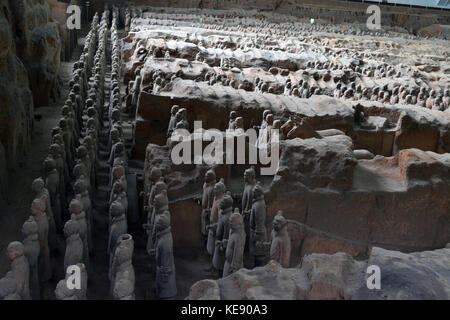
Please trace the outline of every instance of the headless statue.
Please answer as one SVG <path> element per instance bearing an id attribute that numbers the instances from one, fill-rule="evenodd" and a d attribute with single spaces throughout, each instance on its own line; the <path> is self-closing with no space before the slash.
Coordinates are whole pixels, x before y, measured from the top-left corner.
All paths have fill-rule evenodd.
<path id="1" fill-rule="evenodd" d="M 114 297 L 114 292 L 118 282 L 121 281 L 127 281 L 133 289 L 133 293 L 130 295 L 134 296 L 135 275 L 134 268 L 132 264 L 132 259 L 134 248 L 134 240 L 130 234 L 122 234 L 117 241 L 117 245 L 114 252 L 114 255 L 111 266 L 111 293 Z"/>

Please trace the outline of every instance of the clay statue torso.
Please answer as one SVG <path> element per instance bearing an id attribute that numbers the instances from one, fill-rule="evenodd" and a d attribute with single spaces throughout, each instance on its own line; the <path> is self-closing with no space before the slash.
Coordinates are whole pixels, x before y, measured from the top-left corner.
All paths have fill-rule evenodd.
<path id="1" fill-rule="evenodd" d="M 223 273 L 223 278 L 230 274 L 242 268 L 243 268 L 243 258 L 245 246 L 246 236 L 243 229 L 239 231 L 231 232 L 229 237 L 225 255 L 225 261 Z"/>
<path id="2" fill-rule="evenodd" d="M 171 232 L 169 227 L 159 233 L 157 237 L 156 252 L 156 263 L 157 267 L 156 274 L 156 291 L 157 295 L 161 298 L 167 298 L 175 296 L 177 293 L 176 281 L 175 276 L 175 267 L 173 255 L 173 241 Z"/>
<path id="3" fill-rule="evenodd" d="M 270 251 L 270 259 L 279 262 L 283 268 L 289 268 L 290 260 L 291 245 L 290 240 L 288 233 L 285 231 L 280 233 L 282 235 L 275 235 L 271 242 Z"/>
<path id="4" fill-rule="evenodd" d="M 17 291 L 20 296 L 22 300 L 31 300 L 29 285 L 29 264 L 26 257 L 22 255 L 13 260 L 11 263 L 11 268 L 12 274 L 18 285 Z"/>

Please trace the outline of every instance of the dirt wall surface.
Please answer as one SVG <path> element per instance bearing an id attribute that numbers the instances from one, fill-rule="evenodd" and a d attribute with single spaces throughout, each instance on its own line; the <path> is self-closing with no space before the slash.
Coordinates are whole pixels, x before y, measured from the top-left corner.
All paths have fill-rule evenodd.
<path id="1" fill-rule="evenodd" d="M 0 142 L 4 151 L 0 157 L 1 170 L 15 167 L 30 143 L 35 108 L 48 105 L 51 99 L 55 99 L 59 94 L 59 83 L 58 74 L 60 66 L 61 41 L 58 24 L 53 18 L 47 1 L 13 1 L 1 0 L 0 5 L 1 34 L 2 52 L 0 58 L 0 95 L 1 99 L 0 108 Z M 0 185 L 5 185 L 7 180 L 6 175 L 1 175 Z"/>

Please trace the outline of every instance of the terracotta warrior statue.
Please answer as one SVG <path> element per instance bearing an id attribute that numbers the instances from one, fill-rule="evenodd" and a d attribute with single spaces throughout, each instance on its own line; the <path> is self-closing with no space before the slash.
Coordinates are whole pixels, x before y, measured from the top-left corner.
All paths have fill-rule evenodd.
<path id="1" fill-rule="evenodd" d="M 220 181 L 215 184 L 213 189 L 214 195 L 214 200 L 211 209 L 209 224 L 207 227 L 208 231 L 207 250 L 211 257 L 214 253 L 215 247 L 215 240 L 216 236 L 217 226 L 219 215 L 219 206 L 220 202 L 224 195 L 226 190 L 226 185 L 225 187 L 224 179 L 220 179 Z"/>
<path id="2" fill-rule="evenodd" d="M 88 268 L 89 262 L 89 253 L 88 236 L 89 238 L 88 232 L 86 215 L 83 209 L 83 205 L 81 201 L 77 199 L 73 199 L 69 205 L 69 211 L 71 215 L 71 220 L 76 221 L 79 225 L 79 234 L 83 244 L 83 262 Z"/>
<path id="3" fill-rule="evenodd" d="M 130 234 L 122 234 L 117 240 L 117 245 L 115 249 L 111 266 L 111 293 L 114 297 L 114 290 L 117 286 L 117 282 L 121 280 L 127 281 L 132 288 L 134 294 L 135 276 L 134 268 L 132 264 L 132 259 L 134 248 L 134 240 Z"/>
<path id="4" fill-rule="evenodd" d="M 244 226 L 245 232 L 247 236 L 247 241 L 249 236 L 249 223 L 251 210 L 252 206 L 253 196 L 253 189 L 256 183 L 256 174 L 253 166 L 245 170 L 244 175 L 244 184 L 245 182 L 244 190 L 242 196 L 242 204 L 241 213 L 244 219 Z"/>
<path id="5" fill-rule="evenodd" d="M 123 208 L 125 209 L 125 213 L 127 216 L 128 208 L 128 200 L 127 195 L 124 189 L 123 185 L 120 181 L 116 181 L 113 185 L 110 196 L 109 205 L 110 205 L 115 201 L 117 201 L 121 203 Z"/>
<path id="6" fill-rule="evenodd" d="M 187 109 L 185 108 L 180 108 L 176 114 L 175 117 L 175 122 L 177 123 L 182 122 L 183 124 L 183 128 L 187 130 L 189 130 L 189 124 L 187 118 Z"/>
<path id="7" fill-rule="evenodd" d="M 126 217 L 126 212 L 124 208 L 120 202 L 114 201 L 110 206 L 109 212 L 111 220 L 108 245 L 108 253 L 110 257 L 110 277 L 111 275 L 111 268 L 118 240 L 120 236 L 127 233 L 128 227 Z"/>
<path id="8" fill-rule="evenodd" d="M 150 203 L 152 191 L 154 189 L 154 185 L 160 180 L 162 176 L 162 172 L 160 168 L 153 167 L 152 169 L 151 167 L 150 175 L 146 174 L 147 183 L 146 183 L 144 192 L 142 194 L 144 202 L 144 211 L 147 212 L 147 220 L 151 213 L 151 203 Z"/>
<path id="9" fill-rule="evenodd" d="M 51 205 L 51 210 L 54 217 L 55 223 L 57 230 L 61 230 L 63 226 L 61 201 L 60 194 L 60 189 L 59 174 L 57 170 L 55 161 L 51 158 L 47 158 L 44 162 L 45 177 L 45 186 L 49 193 Z"/>
<path id="10" fill-rule="evenodd" d="M 176 115 L 180 109 L 179 105 L 173 105 L 171 109 L 171 116 L 169 122 L 167 134 L 167 138 L 169 138 L 172 134 L 172 133 L 175 128 L 176 122 Z"/>
<path id="11" fill-rule="evenodd" d="M 83 263 L 77 263 L 76 265 L 80 268 L 81 274 L 81 285 L 80 289 L 77 289 L 75 290 L 78 297 L 78 300 L 87 300 L 87 289 L 88 279 L 88 275 L 86 267 Z"/>
<path id="12" fill-rule="evenodd" d="M 156 240 L 157 235 L 156 228 L 156 222 L 159 216 L 163 214 L 170 214 L 169 210 L 167 192 L 164 188 L 161 192 L 155 196 L 153 203 L 154 207 L 152 214 L 151 225 L 150 224 L 151 230 L 151 239 L 148 239 L 147 247 L 147 251 L 151 257 L 155 254 Z"/>
<path id="13" fill-rule="evenodd" d="M 123 277 L 116 280 L 114 286 L 113 291 L 113 295 L 114 299 L 119 300 L 135 300 L 134 285 L 132 281 L 128 280 L 129 277 L 128 272 L 125 272 Z"/>
<path id="14" fill-rule="evenodd" d="M 45 181 L 40 177 L 33 181 L 32 185 L 32 189 L 35 193 L 35 197 L 38 198 L 44 199 L 46 208 L 45 207 L 45 211 L 47 215 L 49 226 L 49 245 L 51 250 L 55 250 L 57 246 L 56 226 L 51 204 L 50 194 L 47 188 L 45 188 Z"/>
<path id="15" fill-rule="evenodd" d="M 243 258 L 245 246 L 246 237 L 244 229 L 243 218 L 238 209 L 236 208 L 235 212 L 231 215 L 230 220 L 230 233 L 225 253 L 225 261 L 223 273 L 223 278 L 237 271 L 243 267 Z"/>
<path id="16" fill-rule="evenodd" d="M 218 221 L 216 237 L 215 250 L 213 258 L 213 265 L 221 277 L 225 262 L 225 253 L 227 244 L 226 241 L 228 238 L 230 232 L 229 219 L 231 215 L 233 203 L 232 197 L 227 193 L 222 199 L 220 203 L 219 219 Z"/>
<path id="17" fill-rule="evenodd" d="M 34 300 L 40 300 L 40 290 L 38 270 L 38 262 L 40 251 L 40 247 L 38 237 L 38 226 L 36 222 L 33 217 L 29 217 L 29 219 L 23 224 L 22 229 L 22 234 L 24 238 L 23 243 L 24 250 L 24 254 L 28 261 L 29 265 L 29 286 L 31 294 L 31 298 Z"/>
<path id="18" fill-rule="evenodd" d="M 148 198 L 148 202 L 149 204 L 147 208 L 148 210 L 147 223 L 143 226 L 148 236 L 147 243 L 147 251 L 150 252 L 154 248 L 153 237 L 152 233 L 154 228 L 155 216 L 160 213 L 155 210 L 167 210 L 165 209 L 169 208 L 159 201 L 158 205 L 158 209 L 155 206 L 155 201 L 156 197 L 164 192 L 163 196 L 167 193 L 167 186 L 164 181 L 164 180 L 161 176 L 159 181 L 155 183 L 152 187 L 152 189 Z M 166 200 L 162 196 L 159 200 Z"/>
<path id="19" fill-rule="evenodd" d="M 205 174 L 205 182 L 203 186 L 202 204 L 201 223 L 201 231 L 205 244 L 207 239 L 208 234 L 206 226 L 209 224 L 211 208 L 213 203 L 214 195 L 214 186 L 216 182 L 216 175 L 213 169 L 209 169 Z"/>
<path id="20" fill-rule="evenodd" d="M 66 277 L 58 282 L 54 292 L 55 292 L 55 296 L 57 300 L 78 300 L 79 298 L 78 294 L 76 289 L 70 289 L 67 284 L 70 274 L 66 273 Z"/>
<path id="21" fill-rule="evenodd" d="M 29 282 L 29 264 L 27 259 L 24 254 L 24 248 L 23 243 L 16 241 L 9 243 L 7 250 L 7 255 L 11 263 L 11 269 L 12 275 L 16 282 L 17 286 L 16 290 L 18 294 L 22 300 L 31 300 Z"/>
<path id="22" fill-rule="evenodd" d="M 287 222 L 283 215 L 282 211 L 278 211 L 277 215 L 274 217 L 273 224 L 273 230 L 271 236 L 270 255 L 270 259 L 276 261 L 281 264 L 281 266 L 285 268 L 289 268 L 290 261 L 291 245 L 290 238 L 287 229 Z"/>
<path id="23" fill-rule="evenodd" d="M 62 213 L 62 217 L 65 217 L 65 207 L 67 202 L 66 195 L 68 191 L 69 187 L 69 179 L 67 171 L 67 166 L 64 162 L 61 155 L 62 149 L 58 144 L 52 144 L 49 149 L 49 154 L 51 158 L 55 161 L 55 165 L 59 176 L 59 195 L 61 203 Z M 66 183 L 67 180 L 67 185 Z"/>
<path id="24" fill-rule="evenodd" d="M 64 259 L 64 270 L 67 270 L 68 266 L 74 265 L 83 261 L 83 248 L 84 250 L 83 242 L 80 236 L 79 231 L 80 227 L 78 222 L 70 219 L 66 223 L 64 227 L 64 234 L 66 237 L 66 249 Z"/>
<path id="25" fill-rule="evenodd" d="M 52 271 L 50 259 L 50 252 L 48 242 L 48 232 L 49 228 L 48 221 L 45 211 L 45 202 L 41 199 L 36 199 L 32 202 L 31 209 L 31 213 L 38 226 L 38 239 L 40 246 L 40 252 L 38 262 L 39 282 L 47 282 L 52 276 Z"/>
<path id="26" fill-rule="evenodd" d="M 254 256 L 255 262 L 255 266 L 259 266 L 263 264 L 265 259 L 266 253 L 263 243 L 267 241 L 266 228 L 265 221 L 266 223 L 266 206 L 264 198 L 264 194 L 262 188 L 258 182 L 253 189 L 253 202 L 250 217 L 250 237 L 249 250 L 251 255 Z"/>
<path id="27" fill-rule="evenodd" d="M 12 271 L 9 271 L 6 275 L 6 276 L 0 279 L 0 300 L 21 300 L 21 297 L 18 292 L 18 284 L 14 277 L 13 276 Z"/>
<path id="28" fill-rule="evenodd" d="M 177 294 L 177 290 L 175 274 L 175 266 L 173 254 L 173 242 L 170 224 L 170 214 L 167 210 L 164 214 L 159 215 L 155 223 L 156 243 L 156 294 L 161 299 L 173 297 Z"/>
<path id="29" fill-rule="evenodd" d="M 77 198 L 77 199 L 81 201 L 83 205 L 83 209 L 86 215 L 87 228 L 88 232 L 88 244 L 91 254 L 93 250 L 92 232 L 93 228 L 93 218 L 92 205 L 86 183 L 84 179 L 78 179 L 74 185 L 74 192 Z"/>
<path id="30" fill-rule="evenodd" d="M 230 130 L 234 130 L 235 128 L 235 123 L 237 115 L 236 111 L 231 111 L 230 114 L 229 119 L 230 117 L 228 128 Z"/>

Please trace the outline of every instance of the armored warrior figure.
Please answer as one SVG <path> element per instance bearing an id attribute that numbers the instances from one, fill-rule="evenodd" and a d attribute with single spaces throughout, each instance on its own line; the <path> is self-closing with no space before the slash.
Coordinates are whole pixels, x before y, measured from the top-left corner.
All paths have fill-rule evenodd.
<path id="1" fill-rule="evenodd" d="M 16 282 L 17 286 L 16 290 L 22 300 L 31 300 L 29 282 L 29 264 L 27 259 L 24 254 L 24 248 L 23 243 L 16 241 L 9 243 L 7 250 L 7 255 L 11 263 L 11 269 L 12 275 Z"/>
<path id="2" fill-rule="evenodd" d="M 156 243 L 156 293 L 159 298 L 169 298 L 175 296 L 177 293 L 177 289 L 175 275 L 175 265 L 173 255 L 173 242 L 170 225 L 170 215 L 168 211 L 160 215 L 159 215 L 155 223 Z"/>
<path id="3" fill-rule="evenodd" d="M 32 189 L 35 193 L 35 197 L 38 198 L 44 199 L 46 208 L 45 209 L 47 216 L 49 224 L 49 245 L 51 250 L 55 250 L 57 245 L 56 228 L 55 220 L 53 214 L 51 203 L 50 193 L 46 187 L 45 189 L 45 181 L 40 177 L 33 181 L 32 185 Z"/>
<path id="4" fill-rule="evenodd" d="M 50 253 L 48 243 L 48 232 L 49 228 L 48 221 L 45 211 L 45 202 L 40 199 L 36 199 L 32 202 L 31 209 L 31 213 L 38 226 L 38 237 L 40 248 L 40 252 L 38 261 L 39 281 L 44 282 L 48 281 L 52 276 L 52 272 L 50 258 Z"/>
<path id="5" fill-rule="evenodd" d="M 207 250 L 211 257 L 214 253 L 215 247 L 215 240 L 216 236 L 217 226 L 219 215 L 219 206 L 220 202 L 224 195 L 226 190 L 225 184 L 223 179 L 219 179 L 221 180 L 215 184 L 213 190 L 214 194 L 214 198 L 213 203 L 211 209 L 209 224 L 207 227 L 208 231 Z"/>
<path id="6" fill-rule="evenodd" d="M 167 186 L 164 181 L 164 180 L 161 176 L 159 181 L 155 183 L 152 187 L 152 189 L 148 198 L 148 202 L 149 204 L 147 208 L 148 210 L 147 223 L 143 226 L 148 236 L 147 245 L 147 251 L 149 252 L 154 248 L 153 237 L 152 232 L 154 227 L 155 217 L 158 213 L 156 213 L 157 208 L 155 206 L 155 201 L 156 197 L 164 192 L 163 196 L 166 195 L 167 190 Z M 161 205 L 164 211 L 167 207 L 164 205 L 164 201 L 159 201 L 157 205 L 158 205 L 158 211 Z M 164 196 L 159 198 L 159 200 L 165 200 Z"/>
<path id="7" fill-rule="evenodd" d="M 243 218 L 238 209 L 236 208 L 235 212 L 231 215 L 230 220 L 230 233 L 226 249 L 225 256 L 225 261 L 223 273 L 223 278 L 235 272 L 243 267 L 243 259 L 246 237 L 244 229 Z"/>
<path id="8" fill-rule="evenodd" d="M 86 183 L 85 183 L 84 179 L 78 179 L 74 185 L 74 191 L 77 198 L 81 201 L 83 205 L 83 209 L 86 215 L 87 226 L 88 234 L 88 244 L 91 254 L 93 250 L 92 234 L 93 226 L 93 218 L 92 205 Z"/>
<path id="9" fill-rule="evenodd" d="M 31 293 L 31 298 L 34 300 L 40 300 L 40 291 L 38 269 L 38 262 L 40 251 L 40 247 L 38 237 L 38 226 L 36 222 L 33 217 L 29 217 L 29 219 L 23 224 L 22 229 L 22 234 L 24 238 L 23 243 L 24 250 L 24 254 L 28 261 L 29 265 L 29 286 Z"/>
<path id="10" fill-rule="evenodd" d="M 189 124 L 187 120 L 187 110 L 184 108 L 180 108 L 176 114 L 175 117 L 175 122 L 177 123 L 182 122 L 183 124 L 183 128 L 189 131 Z"/>
<path id="11" fill-rule="evenodd" d="M 68 182 L 66 186 L 66 181 L 69 182 L 69 177 L 67 166 L 64 162 L 61 155 L 62 151 L 61 147 L 57 144 L 52 144 L 49 149 L 49 153 L 50 157 L 54 159 L 57 170 L 59 174 L 59 193 L 63 217 L 65 216 L 66 196 L 69 188 L 69 184 Z"/>
<path id="12" fill-rule="evenodd" d="M 14 277 L 13 276 L 12 271 L 9 271 L 6 275 L 6 276 L 0 279 L 0 300 L 21 300 L 21 297 L 17 290 L 18 290 L 18 284 Z"/>
<path id="13" fill-rule="evenodd" d="M 78 296 L 78 300 L 87 300 L 87 291 L 88 275 L 87 270 L 84 264 L 82 263 L 77 263 L 76 266 L 78 266 L 80 270 L 81 274 L 81 284 L 80 289 L 76 289 L 75 291 L 77 296 Z"/>
<path id="14" fill-rule="evenodd" d="M 201 232 L 205 242 L 206 242 L 208 233 L 206 227 L 209 223 L 210 217 L 210 213 L 214 198 L 214 186 L 216 182 L 216 176 L 214 171 L 210 169 L 205 174 L 205 182 L 203 186 L 202 204 L 201 223 Z"/>
<path id="15" fill-rule="evenodd" d="M 79 234 L 81 239 L 83 243 L 83 262 L 88 268 L 89 262 L 89 253 L 88 236 L 89 238 L 88 232 L 86 216 L 85 212 L 83 210 L 83 205 L 81 201 L 77 199 L 73 199 L 69 205 L 69 211 L 71 215 L 71 220 L 78 222 L 79 226 Z"/>
<path id="16" fill-rule="evenodd" d="M 157 235 L 156 228 L 156 222 L 159 216 L 163 214 L 169 214 L 170 219 L 170 212 L 169 212 L 167 192 L 164 184 L 156 190 L 160 194 L 155 195 L 154 202 L 154 208 L 152 213 L 151 226 L 150 224 L 151 232 L 147 245 L 147 251 L 151 257 L 155 254 L 156 239 Z M 158 189 L 161 188 L 159 191 Z"/>
<path id="17" fill-rule="evenodd" d="M 66 277 L 58 282 L 57 285 L 55 289 L 55 296 L 57 300 L 78 300 L 78 295 L 76 291 L 78 290 L 74 289 L 70 289 L 67 285 L 68 277 L 71 275 L 66 273 Z"/>
<path id="18" fill-rule="evenodd" d="M 235 128 L 235 123 L 237 115 L 238 114 L 234 111 L 232 111 L 231 110 L 229 118 L 230 117 L 228 128 L 230 130 L 234 130 Z"/>
<path id="19" fill-rule="evenodd" d="M 125 209 L 125 214 L 127 214 L 128 208 L 128 200 L 127 195 L 124 189 L 123 185 L 120 181 L 116 181 L 113 186 L 113 187 L 111 191 L 109 205 L 110 205 L 115 201 L 117 201 L 121 203 L 123 208 Z"/>
<path id="20" fill-rule="evenodd" d="M 263 264 L 265 259 L 266 254 L 266 250 L 264 248 L 264 244 L 267 240 L 265 221 L 266 221 L 266 206 L 263 191 L 259 183 L 257 183 L 253 189 L 253 202 L 250 217 L 250 238 L 249 249 L 250 253 L 255 259 L 255 266 L 259 266 Z"/>
<path id="21" fill-rule="evenodd" d="M 256 183 L 256 174 L 253 166 L 244 171 L 244 180 L 245 184 L 244 189 L 242 196 L 242 207 L 241 212 L 243 216 L 244 220 L 244 228 L 248 239 L 249 235 L 249 222 L 252 205 L 253 197 L 253 189 Z"/>
<path id="22" fill-rule="evenodd" d="M 70 219 L 66 223 L 64 227 L 64 233 L 66 237 L 66 249 L 64 259 L 64 270 L 67 270 L 68 266 L 74 265 L 83 261 L 83 242 L 80 236 L 79 231 L 80 227 L 78 222 L 74 220 Z"/>
<path id="23" fill-rule="evenodd" d="M 216 238 L 215 249 L 213 259 L 213 266 L 218 272 L 221 277 L 225 262 L 225 253 L 227 244 L 226 241 L 228 238 L 230 229 L 229 224 L 229 219 L 231 215 L 232 209 L 233 201 L 232 197 L 227 193 L 222 199 L 220 203 L 219 219 L 218 221 Z"/>
<path id="24" fill-rule="evenodd" d="M 153 168 L 152 168 L 150 172 L 150 176 L 148 176 L 148 170 L 144 171 L 145 175 L 144 179 L 146 179 L 145 188 L 144 192 L 142 194 L 144 202 L 144 209 L 147 213 L 147 219 L 151 212 L 150 207 L 151 205 L 149 199 L 150 201 L 150 196 L 154 187 L 155 184 L 159 181 L 162 176 L 162 174 L 161 169 L 155 167 Z"/>
<path id="25" fill-rule="evenodd" d="M 167 134 L 167 138 L 169 138 L 172 134 L 172 133 L 175 128 L 176 122 L 176 115 L 180 109 L 181 108 L 177 105 L 173 105 L 171 111 L 171 117 L 170 117 L 168 129 Z"/>
<path id="26" fill-rule="evenodd" d="M 110 256 L 110 278 L 111 276 L 111 269 L 114 256 L 118 240 L 120 236 L 127 233 L 128 227 L 126 219 L 125 210 L 120 202 L 115 201 L 110 205 L 109 214 L 110 212 L 111 223 L 109 235 L 108 249 L 108 253 Z"/>
<path id="27" fill-rule="evenodd" d="M 273 224 L 273 229 L 271 237 L 270 254 L 270 259 L 276 261 L 281 264 L 281 266 L 285 268 L 289 268 L 291 248 L 291 244 L 289 236 L 287 229 L 287 222 L 283 215 L 282 211 L 278 211 L 277 215 L 274 217 Z"/>

